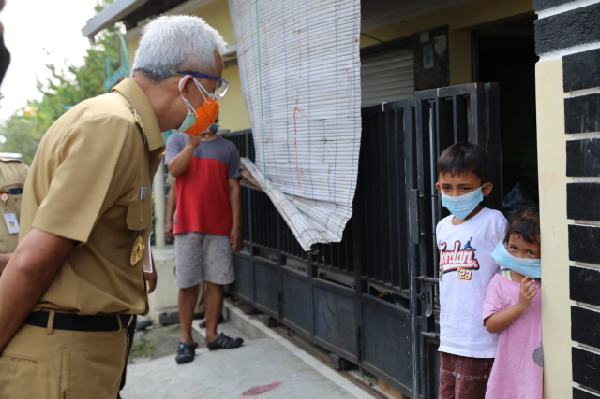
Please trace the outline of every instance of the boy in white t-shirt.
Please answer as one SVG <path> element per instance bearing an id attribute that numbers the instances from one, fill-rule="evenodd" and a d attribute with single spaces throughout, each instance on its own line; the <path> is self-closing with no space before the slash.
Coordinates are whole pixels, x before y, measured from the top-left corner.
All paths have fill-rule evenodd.
<path id="1" fill-rule="evenodd" d="M 480 146 L 468 143 L 458 143 L 443 151 L 438 161 L 438 181 L 435 188 L 441 193 L 442 203 L 452 214 L 439 222 L 436 229 L 437 246 L 440 252 L 440 294 L 441 312 L 440 317 L 441 333 L 440 399 L 459 398 L 471 399 L 484 398 L 488 378 L 496 352 L 497 336 L 488 332 L 482 323 L 482 308 L 489 282 L 499 269 L 491 255 L 497 244 L 504 238 L 507 223 L 501 212 L 484 207 L 481 202 L 493 190 L 493 184 L 486 179 L 486 153 Z"/>

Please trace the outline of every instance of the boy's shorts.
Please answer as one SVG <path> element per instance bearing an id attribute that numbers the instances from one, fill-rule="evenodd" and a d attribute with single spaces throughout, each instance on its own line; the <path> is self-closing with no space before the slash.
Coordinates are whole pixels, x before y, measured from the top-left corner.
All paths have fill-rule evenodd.
<path id="1" fill-rule="evenodd" d="M 175 236 L 175 257 L 176 263 L 175 274 L 177 287 L 181 289 L 189 288 L 198 285 L 204 281 L 220 285 L 226 285 L 234 282 L 233 265 L 233 255 L 229 237 L 225 236 L 214 235 L 195 233 L 188 233 Z"/>
<path id="2" fill-rule="evenodd" d="M 490 374 L 494 359 L 482 358 L 473 358 L 461 356 L 443 352 L 440 352 L 441 359 L 440 378 L 439 399 L 484 399 L 487 388 L 487 382 Z"/>

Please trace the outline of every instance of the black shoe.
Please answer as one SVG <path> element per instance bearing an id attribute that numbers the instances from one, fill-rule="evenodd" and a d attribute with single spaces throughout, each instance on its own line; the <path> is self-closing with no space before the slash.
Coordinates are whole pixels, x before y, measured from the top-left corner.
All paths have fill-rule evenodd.
<path id="1" fill-rule="evenodd" d="M 238 348 L 243 345 L 244 340 L 241 338 L 233 338 L 221 333 L 214 339 L 210 342 L 207 342 L 207 347 L 209 350 L 226 349 L 233 349 Z"/>
<path id="2" fill-rule="evenodd" d="M 177 353 L 175 359 L 176 363 L 179 364 L 189 363 L 193 361 L 195 356 L 195 345 L 197 348 L 197 343 L 187 344 L 180 342 L 178 346 Z"/>

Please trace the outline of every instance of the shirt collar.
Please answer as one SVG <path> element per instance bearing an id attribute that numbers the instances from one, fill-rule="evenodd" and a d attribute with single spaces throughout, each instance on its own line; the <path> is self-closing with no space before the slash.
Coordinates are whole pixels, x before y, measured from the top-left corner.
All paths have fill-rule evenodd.
<path id="1" fill-rule="evenodd" d="M 154 151 L 165 146 L 155 113 L 147 97 L 137 82 L 131 78 L 126 78 L 114 87 L 112 91 L 116 92 L 124 96 L 128 101 L 133 109 L 135 119 L 141 127 L 144 135 L 147 141 L 149 150 Z"/>

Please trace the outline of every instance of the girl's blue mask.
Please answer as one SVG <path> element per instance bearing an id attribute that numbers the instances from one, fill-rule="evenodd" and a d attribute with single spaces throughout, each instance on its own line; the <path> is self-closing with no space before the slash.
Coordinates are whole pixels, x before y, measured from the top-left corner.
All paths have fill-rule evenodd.
<path id="1" fill-rule="evenodd" d="M 484 198 L 481 186 L 473 191 L 459 196 L 449 196 L 443 193 L 442 194 L 442 206 L 446 208 L 459 220 L 465 220 L 484 199 Z"/>
<path id="2" fill-rule="evenodd" d="M 541 259 L 518 258 L 508 252 L 508 251 L 502 242 L 494 250 L 491 255 L 498 265 L 499 265 L 503 268 L 509 269 L 521 274 L 526 277 L 539 279 L 541 276 Z"/>

